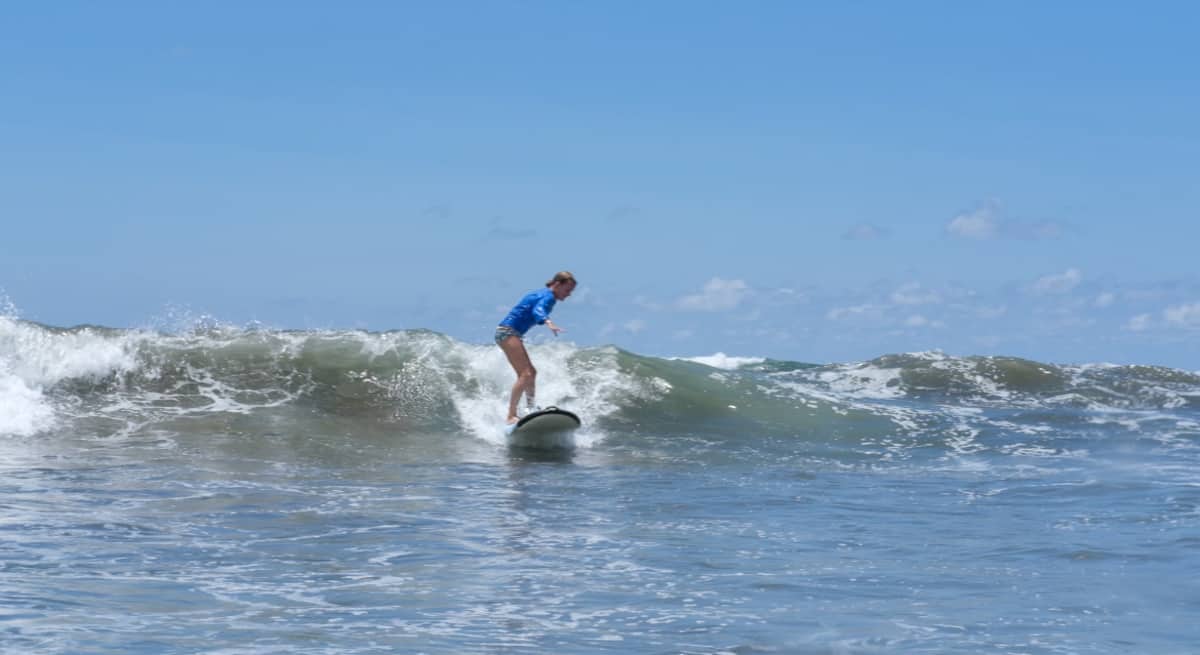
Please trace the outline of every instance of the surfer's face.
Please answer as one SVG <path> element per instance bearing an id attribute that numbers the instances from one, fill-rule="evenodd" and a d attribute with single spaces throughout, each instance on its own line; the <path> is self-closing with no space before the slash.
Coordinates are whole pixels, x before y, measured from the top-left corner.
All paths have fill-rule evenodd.
<path id="1" fill-rule="evenodd" d="M 576 286 L 576 282 L 572 281 L 567 281 L 563 282 L 558 282 L 553 285 L 552 290 L 556 300 L 563 300 L 570 296 Z"/>

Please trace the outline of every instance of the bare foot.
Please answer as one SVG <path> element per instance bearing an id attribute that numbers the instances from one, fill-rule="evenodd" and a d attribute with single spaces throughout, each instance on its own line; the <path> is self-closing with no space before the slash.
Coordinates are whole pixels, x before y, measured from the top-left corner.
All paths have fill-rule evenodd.
<path id="1" fill-rule="evenodd" d="M 506 421 L 507 425 L 512 425 L 518 422 L 518 417 L 514 415 L 515 416 L 509 416 Z"/>

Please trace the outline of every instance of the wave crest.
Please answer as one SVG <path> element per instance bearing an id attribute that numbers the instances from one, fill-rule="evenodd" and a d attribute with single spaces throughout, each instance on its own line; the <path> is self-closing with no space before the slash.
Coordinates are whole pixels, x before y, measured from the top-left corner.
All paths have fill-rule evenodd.
<path id="1" fill-rule="evenodd" d="M 492 345 L 468 344 L 431 331 L 286 331 L 211 327 L 172 334 L 85 326 L 63 329 L 0 316 L 0 434 L 28 435 L 67 424 L 87 435 L 185 429 L 198 420 L 197 429 L 232 429 L 233 417 L 255 417 L 247 432 L 293 421 L 349 419 L 387 432 L 464 430 L 495 441 L 514 375 L 500 351 Z M 605 431 L 738 435 L 748 433 L 799 436 L 827 435 L 861 437 L 922 428 L 923 416 L 948 408 L 1176 410 L 1200 408 L 1200 375 L 1162 367 L 1099 365 L 1062 366 L 1009 357 L 954 357 L 935 352 L 886 355 L 867 362 L 823 365 L 721 355 L 704 358 L 670 359 L 645 356 L 611 347 L 583 348 L 558 340 L 529 347 L 539 371 L 538 402 L 572 407 L 582 415 L 598 440 Z"/>

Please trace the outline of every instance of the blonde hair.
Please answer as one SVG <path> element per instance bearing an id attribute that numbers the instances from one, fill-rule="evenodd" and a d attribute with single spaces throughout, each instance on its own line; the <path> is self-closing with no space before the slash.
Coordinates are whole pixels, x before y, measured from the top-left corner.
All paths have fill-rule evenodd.
<path id="1" fill-rule="evenodd" d="M 570 271 L 558 271 L 545 285 L 546 287 L 550 287 L 557 283 L 564 283 L 566 282 L 577 283 L 573 275 Z"/>

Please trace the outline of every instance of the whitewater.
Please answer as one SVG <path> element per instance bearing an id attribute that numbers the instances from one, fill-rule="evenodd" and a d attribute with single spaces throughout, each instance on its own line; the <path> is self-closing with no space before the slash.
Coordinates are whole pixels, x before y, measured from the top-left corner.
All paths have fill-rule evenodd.
<path id="1" fill-rule="evenodd" d="M 1048 363 L 1009 357 L 960 357 L 938 352 L 888 354 L 869 361 L 820 364 L 721 354 L 669 359 L 557 340 L 529 346 L 539 370 L 539 403 L 570 408 L 586 421 L 573 451 L 508 450 L 500 423 L 513 374 L 498 348 L 429 331 L 293 331 L 211 325 L 173 331 L 51 326 L 0 315 L 0 653 L 1193 653 L 1200 631 L 1200 373 L 1156 366 Z"/>

